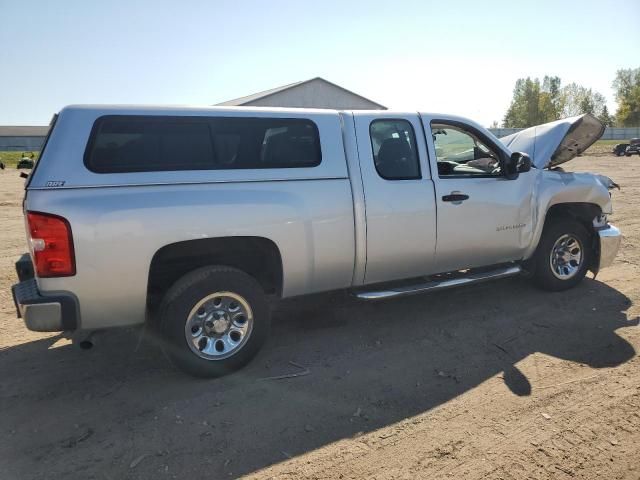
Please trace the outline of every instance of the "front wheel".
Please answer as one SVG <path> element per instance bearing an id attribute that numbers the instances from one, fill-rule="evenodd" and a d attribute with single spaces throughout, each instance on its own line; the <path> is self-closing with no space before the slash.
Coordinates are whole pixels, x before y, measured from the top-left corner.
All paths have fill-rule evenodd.
<path id="1" fill-rule="evenodd" d="M 259 283 L 252 277 L 238 269 L 222 266 L 212 266 L 198 269 L 185 275 L 174 284 L 165 295 L 159 310 L 159 325 L 163 340 L 163 348 L 174 364 L 187 373 L 200 377 L 217 377 L 241 368 L 253 358 L 265 341 L 269 330 L 270 314 L 265 295 Z"/>
<path id="2" fill-rule="evenodd" d="M 572 219 L 564 218 L 558 218 L 550 221 L 545 227 L 533 260 L 533 280 L 540 288 L 551 291 L 562 291 L 573 287 L 579 283 L 585 276 L 591 261 L 593 253 L 590 244 L 590 236 L 582 224 Z"/>

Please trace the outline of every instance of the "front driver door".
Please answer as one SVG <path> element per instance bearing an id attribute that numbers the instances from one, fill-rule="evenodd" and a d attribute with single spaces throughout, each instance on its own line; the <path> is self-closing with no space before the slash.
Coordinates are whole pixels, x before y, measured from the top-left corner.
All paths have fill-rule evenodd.
<path id="1" fill-rule="evenodd" d="M 536 174 L 534 170 L 520 174 L 516 180 L 507 180 L 500 170 L 499 157 L 508 153 L 480 128 L 454 119 L 422 117 L 425 132 L 430 132 L 428 144 L 436 192 L 437 216 L 436 266 L 440 272 L 450 271 L 497 264 L 521 259 L 532 235 L 533 193 Z"/>

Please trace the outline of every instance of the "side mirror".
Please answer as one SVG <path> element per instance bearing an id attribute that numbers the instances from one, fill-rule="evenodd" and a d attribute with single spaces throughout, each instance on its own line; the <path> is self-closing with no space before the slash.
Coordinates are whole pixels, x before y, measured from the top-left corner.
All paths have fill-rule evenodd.
<path id="1" fill-rule="evenodd" d="M 521 152 L 514 152 L 511 156 L 511 162 L 515 162 L 517 171 L 520 173 L 525 173 L 531 170 L 532 164 L 531 160 L 528 154 Z"/>
<path id="2" fill-rule="evenodd" d="M 517 158 L 515 153 L 508 157 L 505 156 L 501 158 L 500 165 L 500 170 L 505 179 L 510 180 L 514 180 L 518 178 L 519 174 L 517 167 Z"/>
<path id="3" fill-rule="evenodd" d="M 513 180 L 517 179 L 520 173 L 528 172 L 531 168 L 531 162 L 530 157 L 526 153 L 518 152 L 513 152 L 510 157 L 506 157 L 501 163 L 501 169 L 504 177 L 508 180 Z"/>

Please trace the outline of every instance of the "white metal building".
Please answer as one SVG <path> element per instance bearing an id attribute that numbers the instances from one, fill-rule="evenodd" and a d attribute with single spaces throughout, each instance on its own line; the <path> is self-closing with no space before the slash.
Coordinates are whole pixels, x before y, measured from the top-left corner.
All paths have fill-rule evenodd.
<path id="1" fill-rule="evenodd" d="M 44 141 L 49 127 L 47 126 L 0 126 L 0 151 L 39 151 Z"/>
<path id="2" fill-rule="evenodd" d="M 294 83 L 264 91 L 218 104 L 220 106 L 249 106 L 315 108 L 346 110 L 379 109 L 386 110 L 385 106 L 364 97 L 319 77 Z"/>

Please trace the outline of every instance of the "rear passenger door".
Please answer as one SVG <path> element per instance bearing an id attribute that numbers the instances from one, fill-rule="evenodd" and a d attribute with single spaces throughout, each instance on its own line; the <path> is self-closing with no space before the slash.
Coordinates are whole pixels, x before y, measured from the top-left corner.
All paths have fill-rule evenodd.
<path id="1" fill-rule="evenodd" d="M 436 222 L 435 195 L 429 167 L 423 130 L 417 114 L 365 113 L 356 113 L 354 117 L 361 173 L 364 187 L 367 231 L 367 245 L 365 283 L 372 283 L 424 275 L 434 272 L 434 260 L 436 241 Z"/>

